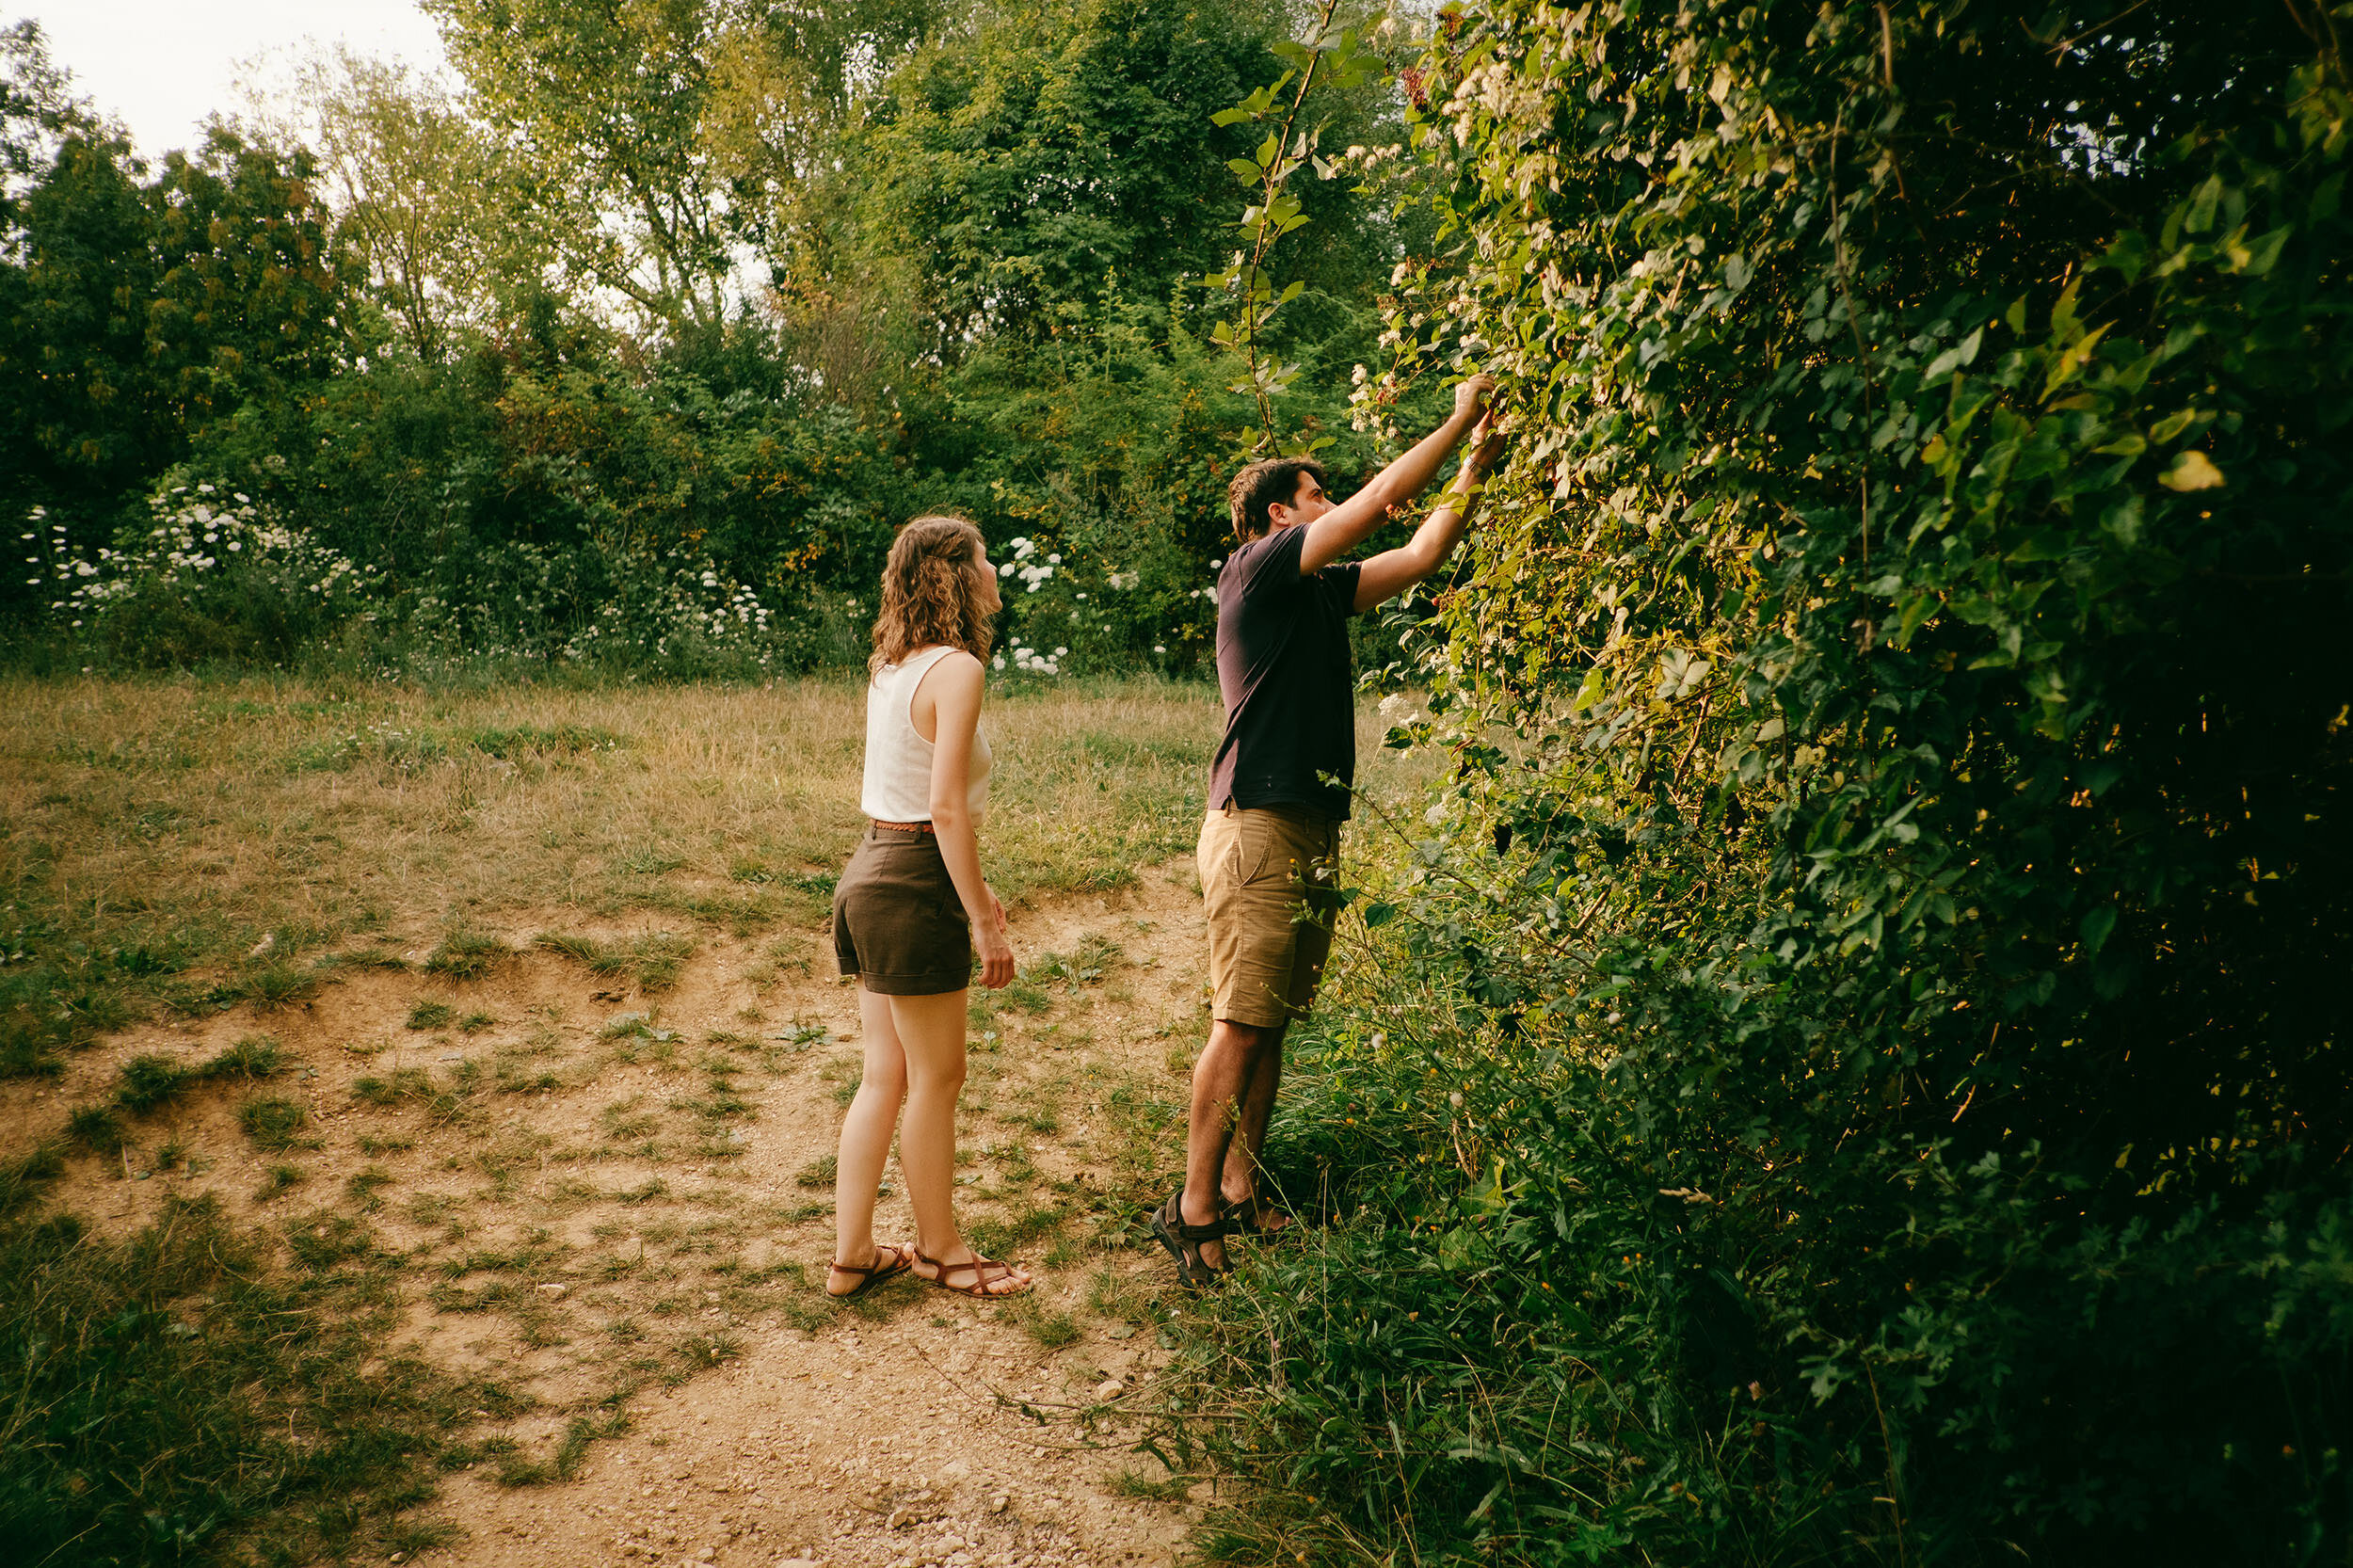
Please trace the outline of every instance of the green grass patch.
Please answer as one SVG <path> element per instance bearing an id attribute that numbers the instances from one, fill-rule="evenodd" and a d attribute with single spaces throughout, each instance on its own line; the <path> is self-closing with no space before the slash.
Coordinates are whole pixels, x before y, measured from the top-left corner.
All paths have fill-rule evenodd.
<path id="1" fill-rule="evenodd" d="M 120 1243 L 87 1234 L 69 1217 L 0 1228 L 0 1363 L 9 1367 L 9 1398 L 0 1404 L 0 1453 L 7 1453 L 7 1484 L 0 1487 L 0 1561 L 144 1565 L 230 1560 L 291 1562 L 410 1550 L 447 1532 L 406 1514 L 432 1496 L 431 1469 L 451 1431 L 464 1427 L 472 1400 L 461 1384 L 415 1361 L 379 1358 L 385 1323 L 302 1282 L 280 1282 L 262 1249 L 229 1226 L 213 1200 L 171 1200 L 154 1226 Z"/>
<path id="2" fill-rule="evenodd" d="M 521 726 L 510 728 L 482 727 L 460 731 L 460 738 L 476 751 L 502 760 L 568 758 L 589 753 L 617 751 L 623 740 L 610 729 L 591 726 L 559 725 L 552 727 Z"/>
<path id="3" fill-rule="evenodd" d="M 283 1070 L 284 1048 L 269 1035 L 255 1035 L 243 1038 L 207 1062 L 194 1067 L 184 1067 L 173 1058 L 158 1053 L 144 1053 L 129 1060 L 120 1067 L 114 1103 L 118 1109 L 137 1116 L 171 1101 L 193 1085 L 227 1079 L 261 1080 Z"/>
<path id="4" fill-rule="evenodd" d="M 537 947 L 565 955 L 602 978 L 626 978 L 649 994 L 674 987 L 683 964 L 696 949 L 694 939 L 666 932 L 648 933 L 623 941 L 610 941 L 580 934 L 540 933 L 535 940 Z"/>
<path id="5" fill-rule="evenodd" d="M 307 1178 L 299 1168 L 280 1163 L 265 1167 L 263 1179 L 255 1193 L 256 1201 L 267 1202 L 276 1199 L 301 1183 Z"/>
<path id="6" fill-rule="evenodd" d="M 455 1008 L 447 1001 L 431 999 L 422 999 L 413 1004 L 406 1019 L 406 1026 L 408 1030 L 422 1032 L 437 1030 L 448 1027 L 456 1016 Z"/>
<path id="7" fill-rule="evenodd" d="M 238 1113 L 239 1125 L 256 1147 L 267 1152 L 280 1152 L 304 1145 L 301 1132 L 308 1120 L 307 1113 L 297 1102 L 279 1096 L 256 1096 L 241 1106 Z"/>
<path id="8" fill-rule="evenodd" d="M 514 954 L 514 950 L 493 935 L 464 931 L 449 934 L 428 955 L 424 966 L 426 971 L 462 981 L 483 978 Z"/>

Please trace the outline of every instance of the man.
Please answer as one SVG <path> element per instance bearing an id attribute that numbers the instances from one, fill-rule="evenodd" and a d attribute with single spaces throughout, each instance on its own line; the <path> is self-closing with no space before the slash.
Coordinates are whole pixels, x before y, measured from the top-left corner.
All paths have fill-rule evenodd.
<path id="1" fill-rule="evenodd" d="M 1450 419 L 1341 504 L 1328 499 L 1320 464 L 1303 457 L 1268 458 L 1244 467 L 1228 491 L 1239 543 L 1218 578 L 1217 666 L 1226 714 L 1198 852 L 1211 945 L 1213 1022 L 1193 1075 L 1185 1185 L 1152 1216 L 1151 1230 L 1176 1258 L 1189 1286 L 1209 1284 L 1226 1266 L 1221 1239 L 1236 1231 L 1273 1231 L 1285 1223 L 1257 1198 L 1257 1160 L 1278 1083 L 1281 1045 L 1289 1023 L 1310 1006 L 1328 953 L 1336 904 L 1338 824 L 1349 815 L 1354 760 L 1353 683 L 1346 618 L 1392 598 L 1438 570 L 1457 545 L 1502 444 L 1485 407 L 1493 383 L 1482 375 L 1460 385 Z M 1419 493 L 1474 424 L 1478 429 L 1449 494 L 1404 546 L 1353 564 L 1339 559 Z"/>

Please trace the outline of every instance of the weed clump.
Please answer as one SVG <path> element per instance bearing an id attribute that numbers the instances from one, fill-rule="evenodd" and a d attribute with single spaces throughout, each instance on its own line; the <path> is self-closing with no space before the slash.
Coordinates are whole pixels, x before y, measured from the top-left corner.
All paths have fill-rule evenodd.
<path id="1" fill-rule="evenodd" d="M 264 1035 L 245 1037 L 196 1068 L 184 1067 L 171 1058 L 160 1053 L 143 1053 L 126 1062 L 119 1071 L 120 1082 L 114 1097 L 114 1107 L 134 1115 L 142 1115 L 172 1100 L 193 1085 L 231 1078 L 257 1080 L 273 1076 L 283 1068 L 283 1048 L 276 1040 Z"/>
<path id="2" fill-rule="evenodd" d="M 579 934 L 542 933 L 535 939 L 537 946 L 571 959 L 601 978 L 630 978 L 644 992 L 656 993 L 674 987 L 683 963 L 695 952 L 693 939 L 665 932 L 645 934 L 619 943 Z"/>
<path id="3" fill-rule="evenodd" d="M 413 1004 L 406 1020 L 406 1027 L 412 1031 L 424 1032 L 447 1027 L 456 1016 L 455 1008 L 445 1001 L 424 998 Z"/>
<path id="4" fill-rule="evenodd" d="M 255 1194 L 256 1201 L 264 1202 L 272 1201 L 306 1179 L 304 1174 L 298 1168 L 283 1164 L 274 1164 L 265 1168 L 263 1180 Z"/>
<path id="5" fill-rule="evenodd" d="M 268 1152 L 280 1152 L 299 1146 L 302 1141 L 299 1135 L 308 1119 L 303 1108 L 292 1100 L 277 1096 L 261 1096 L 247 1101 L 238 1112 L 239 1124 L 247 1135 L 257 1147 Z"/>
<path id="6" fill-rule="evenodd" d="M 95 1153 L 112 1156 L 124 1146 L 125 1136 L 120 1122 L 110 1109 L 103 1106 L 83 1106 L 74 1110 L 69 1117 L 65 1132 L 70 1140 Z"/>
<path id="7" fill-rule="evenodd" d="M 456 932 L 447 936 L 428 955 L 424 966 L 426 971 L 463 981 L 482 978 L 513 954 L 513 950 L 495 936 L 475 932 Z"/>

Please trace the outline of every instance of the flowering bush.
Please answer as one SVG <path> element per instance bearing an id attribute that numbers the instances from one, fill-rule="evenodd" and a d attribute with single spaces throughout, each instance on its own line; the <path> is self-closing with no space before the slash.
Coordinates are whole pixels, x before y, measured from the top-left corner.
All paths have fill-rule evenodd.
<path id="1" fill-rule="evenodd" d="M 1064 495 L 1056 497 L 1051 520 L 1060 537 L 1053 547 L 1033 534 L 1009 540 L 997 570 L 1007 583 L 1007 610 L 997 668 L 1047 676 L 1149 668 L 1174 673 L 1195 667 L 1212 645 L 1215 612 L 1214 585 L 1203 584 L 1198 561 L 1173 538 L 1163 524 L 1116 515 Z"/>
<path id="2" fill-rule="evenodd" d="M 51 590 L 50 612 L 117 656 L 140 664 L 181 664 L 211 657 L 288 659 L 302 645 L 351 616 L 371 617 L 367 605 L 380 576 L 271 515 L 246 494 L 174 474 L 149 498 L 150 525 L 120 534 L 114 546 L 84 558 L 66 547 L 63 529 L 35 507 L 24 541 L 41 540 L 46 549 L 26 558 Z"/>

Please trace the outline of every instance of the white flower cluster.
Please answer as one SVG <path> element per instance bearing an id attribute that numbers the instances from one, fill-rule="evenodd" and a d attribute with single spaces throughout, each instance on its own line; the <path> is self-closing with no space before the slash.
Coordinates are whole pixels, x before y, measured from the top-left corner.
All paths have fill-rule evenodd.
<path id="1" fill-rule="evenodd" d="M 1028 537 L 1017 537 L 1009 542 L 1014 557 L 998 565 L 1000 577 L 1018 576 L 1025 584 L 1025 592 L 1033 593 L 1055 575 L 1063 561 L 1059 553 L 1041 553 L 1035 541 Z"/>
<path id="2" fill-rule="evenodd" d="M 176 486 L 149 498 L 152 525 L 143 536 L 118 540 L 121 549 L 100 548 L 91 559 L 67 553 L 63 524 L 55 524 L 47 577 L 60 596 L 51 601 L 51 610 L 71 616 L 75 627 L 113 606 L 157 588 L 200 589 L 231 568 L 265 581 L 280 592 L 325 605 L 355 600 L 374 585 L 375 575 L 334 550 L 317 543 L 309 533 L 270 518 L 243 491 L 224 495 L 212 483 Z M 35 507 L 30 520 L 41 520 L 46 513 Z"/>
<path id="3" fill-rule="evenodd" d="M 1057 647 L 1048 654 L 1039 652 L 1016 638 L 1011 645 L 1011 661 L 1014 667 L 1026 673 L 1048 676 L 1057 676 L 1061 673 L 1059 662 L 1068 654 L 1068 647 Z M 1007 668 L 1007 654 L 998 654 L 992 662 L 997 670 Z"/>
<path id="4" fill-rule="evenodd" d="M 1113 571 L 1108 575 L 1107 584 L 1112 589 L 1125 591 L 1136 588 L 1140 583 L 1141 573 L 1137 569 L 1124 572 Z"/>
<path id="5" fill-rule="evenodd" d="M 728 578 L 707 558 L 668 570 L 649 591 L 642 582 L 619 601 L 607 601 L 598 610 L 598 618 L 560 645 L 558 656 L 571 662 L 588 659 L 606 649 L 632 648 L 663 657 L 671 655 L 673 639 L 698 637 L 711 644 L 749 654 L 763 644 L 772 627 L 772 613 L 752 588 Z M 772 653 L 760 650 L 758 663 L 765 666 Z"/>

